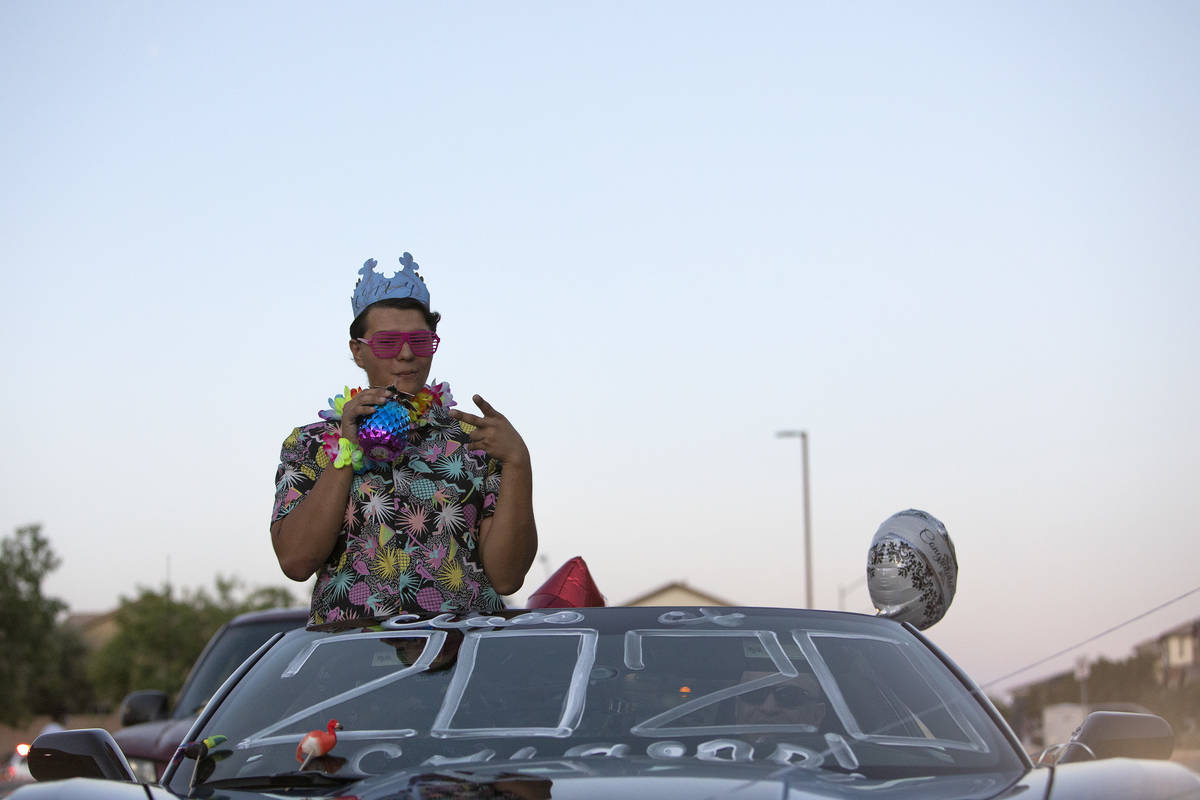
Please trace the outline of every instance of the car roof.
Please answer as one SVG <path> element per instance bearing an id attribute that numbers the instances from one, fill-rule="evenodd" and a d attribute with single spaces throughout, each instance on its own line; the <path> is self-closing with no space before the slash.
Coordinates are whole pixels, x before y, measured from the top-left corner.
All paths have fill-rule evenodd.
<path id="1" fill-rule="evenodd" d="M 308 622 L 309 614 L 309 608 L 279 608 L 248 612 L 238 615 L 227 624 L 233 626 L 269 621 L 278 621 L 295 620 L 299 626 Z"/>

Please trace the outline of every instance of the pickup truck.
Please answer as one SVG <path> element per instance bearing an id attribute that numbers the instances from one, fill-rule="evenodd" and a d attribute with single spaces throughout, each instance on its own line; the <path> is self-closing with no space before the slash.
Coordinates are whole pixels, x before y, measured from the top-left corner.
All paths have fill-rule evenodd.
<path id="1" fill-rule="evenodd" d="M 124 699 L 120 708 L 121 727 L 113 736 L 139 780 L 145 783 L 156 783 L 186 734 L 212 695 L 240 664 L 274 634 L 307 625 L 308 608 L 298 609 L 275 609 L 242 614 L 225 624 L 212 636 L 190 671 L 180 691 L 174 709 L 169 708 L 169 697 L 165 692 L 154 690 L 134 691 Z"/>

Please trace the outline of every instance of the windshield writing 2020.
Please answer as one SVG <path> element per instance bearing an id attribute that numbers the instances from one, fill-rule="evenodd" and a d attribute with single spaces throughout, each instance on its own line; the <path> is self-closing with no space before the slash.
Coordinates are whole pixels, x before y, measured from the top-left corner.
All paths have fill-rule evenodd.
<path id="1" fill-rule="evenodd" d="M 356 709 L 358 726 L 344 723 L 337 740 L 353 771 L 370 774 L 376 759 L 404 758 L 412 745 L 427 765 L 588 757 L 674 759 L 735 762 L 766 761 L 797 768 L 819 768 L 830 760 L 846 771 L 859 766 L 852 741 L 979 751 L 982 744 L 965 726 L 946 724 L 953 736 L 931 730 L 914 715 L 911 730 L 877 732 L 857 718 L 821 653 L 819 631 L 794 631 L 782 642 L 777 631 L 742 629 L 743 614 L 699 609 L 700 613 L 666 612 L 656 620 L 661 627 L 626 631 L 618 653 L 601 654 L 599 630 L 578 625 L 586 617 L 574 611 L 457 620 L 446 614 L 429 621 L 400 615 L 370 632 L 339 633 L 314 640 L 291 660 L 278 677 L 300 697 L 321 681 L 334 688 L 239 741 L 240 750 L 295 743 L 315 720 L 347 716 L 347 708 Z M 430 739 L 447 741 L 448 750 L 428 753 Z M 470 747 L 471 740 L 487 740 L 484 746 Z M 497 743 L 513 739 L 511 749 Z"/>

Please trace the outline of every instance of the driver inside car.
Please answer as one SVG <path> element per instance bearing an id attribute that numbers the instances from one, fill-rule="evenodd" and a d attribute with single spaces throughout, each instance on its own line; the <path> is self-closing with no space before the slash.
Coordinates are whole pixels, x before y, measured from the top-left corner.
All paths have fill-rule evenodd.
<path id="1" fill-rule="evenodd" d="M 812 674 L 802 673 L 780 683 L 737 695 L 735 699 L 735 721 L 739 724 L 763 724 L 772 725 L 805 724 L 819 727 L 824 718 L 826 709 L 819 683 Z M 746 671 L 742 673 L 741 684 L 755 679 L 779 674 L 775 672 Z"/>
<path id="2" fill-rule="evenodd" d="M 406 666 L 411 666 L 416 662 L 429 644 L 429 638 L 412 636 L 383 639 L 385 642 L 393 647 L 400 662 Z M 433 660 L 426 668 L 426 672 L 438 672 L 452 667 L 456 662 L 459 650 L 464 638 L 462 633 L 458 631 L 449 631 L 445 640 L 440 650 Z"/>

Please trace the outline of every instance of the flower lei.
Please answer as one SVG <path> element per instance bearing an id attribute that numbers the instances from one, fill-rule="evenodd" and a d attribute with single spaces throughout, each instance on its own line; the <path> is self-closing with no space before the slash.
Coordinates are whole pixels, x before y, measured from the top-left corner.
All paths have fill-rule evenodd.
<path id="1" fill-rule="evenodd" d="M 353 466 L 355 473 L 365 471 L 365 455 L 360 445 L 344 437 L 336 437 L 326 433 L 323 437 L 322 445 L 335 468 L 342 468 L 348 465 Z M 334 447 L 330 446 L 333 439 L 337 439 Z"/>
<path id="2" fill-rule="evenodd" d="M 447 382 L 425 385 L 415 396 L 397 399 L 401 408 L 408 411 L 409 437 L 413 436 L 415 431 L 432 424 L 444 425 L 447 410 L 456 404 Z M 356 473 L 388 465 L 383 462 L 374 460 L 365 453 L 358 442 L 354 442 L 340 435 L 340 430 L 325 432 L 322 437 L 322 447 L 331 464 L 336 468 L 352 466 Z M 328 399 L 329 408 L 319 411 L 319 417 L 329 422 L 340 423 L 344 407 L 348 401 L 362 391 L 362 387 L 350 389 L 347 385 L 342 393 Z"/>

